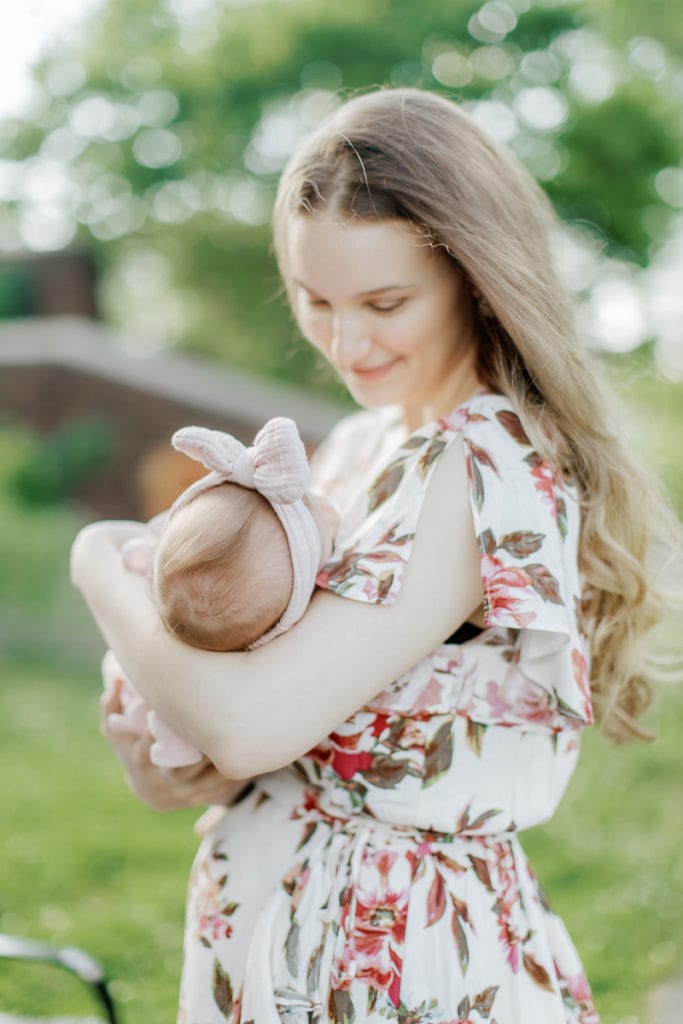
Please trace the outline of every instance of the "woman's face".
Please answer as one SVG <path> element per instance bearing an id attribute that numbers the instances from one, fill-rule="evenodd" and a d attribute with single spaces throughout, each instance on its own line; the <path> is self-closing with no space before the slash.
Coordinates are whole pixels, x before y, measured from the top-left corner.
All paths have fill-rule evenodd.
<path id="1" fill-rule="evenodd" d="M 472 323 L 470 298 L 452 261 L 425 243 L 412 224 L 403 220 L 360 221 L 329 214 L 295 216 L 289 228 L 288 269 L 293 282 L 296 316 L 304 336 L 326 356 L 358 403 L 369 408 L 393 404 L 402 406 L 408 426 L 413 428 L 448 412 L 476 389 L 476 343 Z"/>

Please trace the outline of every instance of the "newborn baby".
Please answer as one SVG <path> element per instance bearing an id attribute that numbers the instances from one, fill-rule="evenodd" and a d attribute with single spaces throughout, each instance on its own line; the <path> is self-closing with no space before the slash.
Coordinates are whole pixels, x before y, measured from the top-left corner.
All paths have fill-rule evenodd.
<path id="1" fill-rule="evenodd" d="M 266 423 L 249 449 L 229 434 L 190 426 L 173 434 L 173 447 L 202 463 L 212 471 L 185 490 L 167 513 L 149 523 L 148 538 L 127 543 L 122 554 L 127 568 L 150 574 L 151 594 L 165 627 L 180 640 L 194 646 L 216 651 L 251 649 L 278 636 L 301 619 L 314 589 L 317 572 L 330 557 L 337 518 L 329 503 L 306 491 L 309 464 L 294 421 L 278 418 Z M 104 686 L 112 687 L 117 679 L 124 680 L 122 695 L 123 714 L 110 716 L 111 727 L 136 732 L 148 728 L 155 739 L 150 754 L 153 763 L 170 768 L 199 761 L 201 753 L 170 730 L 154 711 L 147 707 L 123 673 L 113 652 L 108 652 L 103 663 Z"/>

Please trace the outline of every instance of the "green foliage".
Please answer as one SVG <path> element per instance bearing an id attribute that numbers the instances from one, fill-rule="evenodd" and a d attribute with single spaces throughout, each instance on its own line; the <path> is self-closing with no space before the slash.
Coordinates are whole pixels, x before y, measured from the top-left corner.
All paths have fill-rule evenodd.
<path id="1" fill-rule="evenodd" d="M 582 7 L 588 11 L 598 27 L 608 36 L 620 42 L 641 38 L 653 39 L 664 44 L 671 53 L 679 58 L 683 57 L 683 19 L 680 15 L 680 5 L 674 0 L 648 0 L 647 4 L 639 0 L 584 0 Z"/>
<path id="2" fill-rule="evenodd" d="M 0 263 L 0 318 L 14 318 L 28 315 L 31 311 L 31 289 L 27 274 L 21 270 L 14 268 L 5 268 Z"/>
<path id="3" fill-rule="evenodd" d="M 57 431 L 44 439 L 34 439 L 23 461 L 16 466 L 8 481 L 9 489 L 26 504 L 35 506 L 54 504 L 72 495 L 78 484 L 105 471 L 112 456 L 113 444 L 110 427 L 105 421 L 94 418 L 69 421 Z"/>
<path id="4" fill-rule="evenodd" d="M 607 363 L 607 375 L 616 392 L 620 395 L 623 409 L 620 426 L 632 440 L 634 449 L 642 453 L 648 466 L 662 482 L 678 515 L 683 519 L 683 475 L 681 459 L 681 437 L 683 433 L 683 381 L 665 381 L 653 371 L 651 348 L 645 345 L 625 358 L 613 357 Z"/>
<path id="5" fill-rule="evenodd" d="M 181 17 L 163 0 L 106 0 L 91 22 L 83 44 L 74 54 L 57 48 L 36 71 L 46 100 L 25 122 L 1 126 L 0 155 L 12 162 L 45 155 L 67 166 L 71 187 L 67 204 L 81 243 L 96 247 L 104 274 L 101 298 L 106 315 L 145 339 L 155 312 L 154 340 L 169 341 L 255 370 L 333 389 L 314 355 L 303 349 L 280 296 L 265 224 L 279 171 L 295 140 L 310 130 L 335 98 L 380 84 L 421 86 L 470 103 L 490 99 L 514 111 L 522 90 L 549 89 L 566 104 L 566 120 L 554 127 L 536 127 L 517 114 L 518 133 L 510 144 L 547 188 L 562 217 L 590 224 L 608 252 L 646 264 L 652 244 L 665 230 L 672 211 L 652 185 L 658 170 L 677 165 L 683 153 L 673 72 L 667 81 L 628 62 L 626 50 L 610 50 L 610 38 L 621 39 L 613 0 L 585 3 L 513 4 L 520 12 L 499 39 L 473 27 L 481 4 L 473 0 L 437 0 L 425 6 L 408 0 L 347 0 L 265 0 L 256 4 L 213 3 Z M 603 99 L 587 99 L 572 85 L 574 68 L 590 38 L 602 46 L 616 69 L 612 92 Z M 86 80 L 74 90 L 53 88 L 68 59 L 82 64 Z M 648 32 L 648 18 L 636 0 L 627 0 L 624 16 L 642 35 Z M 443 53 L 462 59 L 463 77 L 452 79 L 437 66 Z M 136 261 L 155 255 L 163 268 L 153 282 Z M 21 202 L 9 203 L 0 220 L 19 216 Z M 655 3 L 657 25 L 665 25 L 664 7 Z"/>
<path id="6" fill-rule="evenodd" d="M 676 125 L 678 118 L 673 108 L 665 110 L 652 82 L 637 82 L 626 87 L 597 107 L 582 110 L 557 137 L 568 156 L 565 167 L 546 187 L 562 218 L 572 221 L 582 220 L 600 226 L 610 240 L 613 249 L 646 265 L 651 237 L 643 222 L 642 212 L 661 206 L 653 185 L 653 179 L 660 168 L 676 165 L 681 157 L 681 146 Z"/>

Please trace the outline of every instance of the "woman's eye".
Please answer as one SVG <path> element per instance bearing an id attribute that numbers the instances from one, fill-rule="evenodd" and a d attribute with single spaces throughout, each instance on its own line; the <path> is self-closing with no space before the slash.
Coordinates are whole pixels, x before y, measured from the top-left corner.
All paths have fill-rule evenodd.
<path id="1" fill-rule="evenodd" d="M 317 309 L 325 309 L 329 307 L 329 303 L 327 301 L 320 299 L 316 299 L 308 298 L 308 304 L 310 308 Z"/>
<path id="2" fill-rule="evenodd" d="M 390 302 L 380 303 L 378 302 L 370 303 L 369 306 L 373 311 L 381 313 L 390 313 L 400 308 L 404 304 L 405 300 L 403 298 L 398 300 L 393 300 Z"/>

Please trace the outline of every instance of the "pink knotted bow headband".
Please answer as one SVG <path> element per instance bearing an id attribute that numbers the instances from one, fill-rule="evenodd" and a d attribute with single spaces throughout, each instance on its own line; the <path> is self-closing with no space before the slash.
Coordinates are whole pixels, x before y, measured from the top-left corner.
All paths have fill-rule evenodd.
<path id="1" fill-rule="evenodd" d="M 184 427 L 171 437 L 174 448 L 204 465 L 210 472 L 185 490 L 170 508 L 169 517 L 203 492 L 226 482 L 234 483 L 258 492 L 269 502 L 283 527 L 288 540 L 293 570 L 293 586 L 289 602 L 279 621 L 264 635 L 251 644 L 252 648 L 272 639 L 294 625 L 304 613 L 314 588 L 321 557 L 321 542 L 319 530 L 303 498 L 308 483 L 309 467 L 304 447 L 293 420 L 275 417 L 266 423 L 256 436 L 251 447 L 245 447 L 236 437 L 220 431 L 194 426 Z"/>

